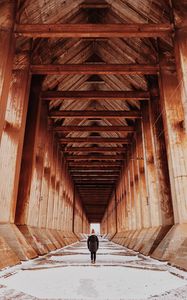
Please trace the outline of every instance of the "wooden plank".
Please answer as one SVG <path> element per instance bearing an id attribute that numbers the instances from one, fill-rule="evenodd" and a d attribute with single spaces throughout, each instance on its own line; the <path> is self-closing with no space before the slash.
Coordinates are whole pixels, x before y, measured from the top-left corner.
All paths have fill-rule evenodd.
<path id="1" fill-rule="evenodd" d="M 147 91 L 45 91 L 41 93 L 41 98 L 44 100 L 64 100 L 77 99 L 81 101 L 88 100 L 149 100 L 150 98 L 150 93 Z"/>
<path id="2" fill-rule="evenodd" d="M 16 207 L 17 196 L 19 181 L 19 176 L 21 164 L 22 150 L 23 146 L 24 134 L 27 112 L 30 85 L 29 68 L 29 60 L 26 67 L 21 70 L 14 70 L 12 73 L 12 78 L 8 97 L 7 108 L 5 116 L 5 123 L 4 130 L 2 134 L 0 150 L 0 179 L 1 177 L 0 192 L 2 196 L 0 199 L 0 207 L 1 205 L 0 216 L 1 222 L 7 222 L 14 223 Z"/>
<path id="3" fill-rule="evenodd" d="M 135 132 L 135 131 L 134 127 L 130 126 L 115 126 L 111 125 L 113 126 L 62 126 L 54 127 L 53 130 L 57 132 L 93 132 L 116 132 Z"/>
<path id="4" fill-rule="evenodd" d="M 126 148 L 122 147 L 66 147 L 64 151 L 64 153 L 75 152 L 126 152 L 127 150 Z"/>
<path id="5" fill-rule="evenodd" d="M 94 175 L 92 176 L 101 175 L 118 175 L 121 173 L 118 171 L 114 171 L 110 170 L 112 171 L 106 170 L 96 171 L 92 170 L 88 171 L 82 170 L 83 171 L 72 170 L 74 171 L 70 171 L 70 175 L 73 176 L 83 176 L 81 175 L 87 176 Z"/>
<path id="6" fill-rule="evenodd" d="M 103 156 L 95 155 L 90 155 L 92 156 L 86 155 L 68 155 L 70 156 L 65 156 L 65 158 L 67 161 L 74 160 L 124 160 L 124 156 L 122 155 L 101 155 Z"/>
<path id="7" fill-rule="evenodd" d="M 38 38 L 114 38 L 137 37 L 162 37 L 172 33 L 174 27 L 170 24 L 152 24 L 147 24 L 87 24 L 16 24 L 15 29 L 15 33 L 19 36 Z"/>
<path id="8" fill-rule="evenodd" d="M 96 110 L 90 111 L 85 111 L 83 112 L 82 110 L 78 111 L 77 110 L 73 111 L 74 110 L 67 111 L 69 110 L 64 110 L 62 111 L 53 111 L 49 113 L 49 117 L 52 118 L 79 118 L 83 119 L 88 118 L 124 118 L 128 119 L 128 118 L 132 119 L 141 118 L 141 113 L 138 111 L 122 111 L 124 110 L 118 111 L 111 111 L 107 110 L 101 111 L 94 111 Z"/>
<path id="9" fill-rule="evenodd" d="M 6 109 L 8 98 L 9 89 L 11 81 L 11 77 L 13 64 L 14 51 L 15 41 L 13 34 L 13 28 L 16 15 L 16 8 L 17 4 L 16 1 L 1 1 L 0 6 L 0 63 L 0 140 L 2 134 L 5 121 L 5 117 Z"/>
<path id="10" fill-rule="evenodd" d="M 71 173 L 72 172 L 79 172 L 83 171 L 81 172 L 93 171 L 97 172 L 104 171 L 108 172 L 112 171 L 115 172 L 113 171 L 118 171 L 122 170 L 117 166 L 116 167 L 114 166 L 102 166 L 102 171 L 99 166 L 90 166 L 92 167 L 86 166 L 76 166 L 74 167 L 69 167 L 68 171 Z"/>
<path id="11" fill-rule="evenodd" d="M 66 64 L 62 65 L 54 64 L 49 65 L 45 64 L 44 65 L 40 64 L 41 65 L 31 65 L 30 69 L 32 73 L 32 74 L 45 75 L 59 75 L 76 74 L 91 75 L 95 74 L 104 75 L 114 74 L 125 75 L 132 75 L 136 74 L 143 75 L 149 75 L 158 74 L 159 70 L 159 66 L 156 64 L 125 64 L 127 65 L 119 64 Z"/>
<path id="12" fill-rule="evenodd" d="M 101 162 L 87 161 L 78 161 L 74 162 L 68 162 L 68 166 L 100 166 L 102 168 L 104 166 L 109 166 L 109 167 L 113 166 L 117 167 L 115 166 L 121 166 L 121 163 L 119 162 L 110 162 L 112 161 L 106 162 L 108 161 L 104 162 L 106 161 Z"/>
<path id="13" fill-rule="evenodd" d="M 105 2 L 107 1 L 98 0 L 95 0 L 91 1 L 85 1 L 79 6 L 83 9 L 105 9 L 110 7 L 109 3 Z"/>
<path id="14" fill-rule="evenodd" d="M 59 141 L 62 144 L 73 143 L 104 143 L 125 144 L 130 144 L 130 140 L 126 138 L 113 138 L 95 137 L 69 137 L 65 138 L 60 138 Z"/>

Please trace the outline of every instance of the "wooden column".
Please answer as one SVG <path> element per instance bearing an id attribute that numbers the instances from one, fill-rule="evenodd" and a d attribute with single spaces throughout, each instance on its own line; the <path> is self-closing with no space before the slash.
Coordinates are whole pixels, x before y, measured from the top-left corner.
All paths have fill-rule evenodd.
<path id="1" fill-rule="evenodd" d="M 153 138 L 151 125 L 150 120 L 150 106 L 149 102 L 143 102 L 145 103 L 141 103 L 141 108 L 143 117 L 142 122 L 142 134 L 144 142 L 145 149 L 144 154 L 144 160 L 146 165 L 147 179 L 147 193 L 148 201 L 150 209 L 150 225 L 151 227 L 155 227 L 161 225 L 161 214 L 159 202 L 158 184 L 157 180 L 155 164 L 155 155 L 153 147 Z"/>
<path id="2" fill-rule="evenodd" d="M 35 158 L 35 139 L 38 131 L 40 112 L 40 106 L 39 95 L 43 78 L 40 76 L 33 76 L 31 83 L 31 88 L 29 102 L 25 134 L 23 149 L 23 153 L 21 167 L 20 180 L 19 185 L 17 205 L 16 212 L 16 223 L 21 225 L 27 224 L 28 218 L 28 214 L 30 193 L 31 181 L 33 173 L 33 166 Z"/>
<path id="3" fill-rule="evenodd" d="M 149 201 L 147 189 L 146 170 L 145 154 L 145 150 L 142 138 L 142 130 L 141 121 L 138 121 L 137 124 L 136 138 L 137 152 L 138 169 L 140 181 L 140 197 L 142 213 L 142 222 L 143 228 L 149 228 L 151 223 L 150 222 L 150 214 Z"/>
<path id="4" fill-rule="evenodd" d="M 73 194 L 73 206 L 72 221 L 72 231 L 74 234 L 75 230 L 75 214 L 76 200 L 76 192 L 75 187 L 74 185 Z"/>
<path id="5" fill-rule="evenodd" d="M 184 111 L 184 124 L 186 132 L 187 132 L 187 10 L 186 1 L 184 0 L 172 0 L 173 10 L 173 20 L 175 27 L 174 43 L 175 45 L 175 55 L 177 70 L 178 79 L 179 79 L 181 98 L 182 102 Z"/>
<path id="6" fill-rule="evenodd" d="M 12 76 L 10 89 L 8 97 L 7 110 L 5 116 L 5 123 L 4 130 L 2 135 L 0 151 L 0 179 L 1 177 L 0 192 L 1 209 L 0 212 L 0 222 L 7 222 L 14 223 L 19 177 L 21 163 L 21 159 L 27 112 L 28 104 L 28 100 L 30 84 L 29 65 L 29 53 L 27 54 L 23 54 L 22 58 L 25 64 L 20 66 L 15 66 Z"/>
<path id="7" fill-rule="evenodd" d="M 187 146 L 186 135 L 182 125 L 184 118 L 184 113 L 183 109 L 181 96 L 180 92 L 179 83 L 177 79 L 177 76 L 174 65 L 172 69 L 167 68 L 167 56 L 162 55 L 160 63 L 161 74 L 160 75 L 161 101 L 164 124 L 165 135 L 167 148 L 167 152 L 169 165 L 169 171 L 171 184 L 171 188 L 174 212 L 175 223 L 183 223 L 187 222 L 187 171 L 186 167 L 187 159 Z"/>
<path id="8" fill-rule="evenodd" d="M 22 64 L 20 65 L 15 64 L 11 79 L 11 83 L 8 98 L 7 108 L 5 116 L 5 123 L 4 130 L 2 134 L 0 152 L 0 176 L 1 180 L 0 187 L 0 204 L 1 208 L 0 213 L 0 234 L 4 236 L 7 241 L 21 259 L 25 259 L 36 256 L 36 254 L 32 248 L 31 249 L 22 235 L 14 224 L 19 180 L 23 143 L 28 103 L 28 99 L 30 83 L 29 66 L 30 61 L 28 52 L 23 54 L 19 54 L 22 58 Z M 15 62 L 17 62 L 17 57 L 15 57 Z"/>
<path id="9" fill-rule="evenodd" d="M 184 121 L 184 111 L 181 96 L 180 88 L 175 67 L 176 66 L 171 64 L 173 57 L 168 57 L 167 53 L 162 52 L 160 56 L 160 81 L 161 103 L 165 135 L 170 178 L 172 199 L 174 214 L 174 222 L 175 224 L 166 236 L 154 253 L 154 257 L 168 260 L 179 266 L 187 267 L 185 256 L 187 250 L 185 242 L 187 235 L 187 180 L 187 136 L 182 125 Z M 170 67 L 168 67 L 168 60 L 170 60 Z"/>
<path id="10" fill-rule="evenodd" d="M 151 95 L 150 102 L 150 108 L 149 113 L 150 117 L 152 138 L 154 157 L 154 162 L 157 179 L 158 193 L 159 207 L 161 214 L 161 225 L 165 227 L 174 223 L 172 202 L 171 193 L 171 189 L 169 176 L 168 163 L 166 149 L 165 135 L 163 121 L 162 109 L 160 106 L 160 99 L 158 83 L 158 78 L 155 76 L 149 78 L 149 87 Z M 157 90 L 157 96 L 155 96 L 155 90 Z"/>
<path id="11" fill-rule="evenodd" d="M 6 108 L 7 104 L 9 89 L 11 80 L 11 76 L 13 64 L 13 59 L 15 42 L 14 40 L 13 29 L 15 20 L 17 4 L 17 0 L 1 0 L 0 7 L 0 141 L 4 125 Z"/>

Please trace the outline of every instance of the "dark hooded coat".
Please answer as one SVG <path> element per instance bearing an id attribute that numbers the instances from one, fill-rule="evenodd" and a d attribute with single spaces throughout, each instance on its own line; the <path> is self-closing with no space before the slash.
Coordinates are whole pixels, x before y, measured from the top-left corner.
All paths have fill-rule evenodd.
<path id="1" fill-rule="evenodd" d="M 93 234 L 94 235 L 90 235 L 87 241 L 87 245 L 90 252 L 96 252 L 98 250 L 99 246 L 99 241 L 97 236 Z"/>

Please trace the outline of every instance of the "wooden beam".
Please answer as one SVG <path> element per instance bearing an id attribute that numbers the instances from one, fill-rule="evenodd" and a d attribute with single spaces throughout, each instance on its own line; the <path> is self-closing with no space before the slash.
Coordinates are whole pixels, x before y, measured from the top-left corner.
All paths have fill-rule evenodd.
<path id="1" fill-rule="evenodd" d="M 121 166 L 121 163 L 119 162 L 113 162 L 109 161 L 108 163 L 108 161 L 104 162 L 100 162 L 86 161 L 77 161 L 75 162 L 68 162 L 68 166 L 71 166 L 69 167 L 74 166 L 101 166 L 99 167 L 108 166 Z"/>
<path id="2" fill-rule="evenodd" d="M 15 35 L 22 36 L 32 38 L 118 38 L 133 37 L 137 38 L 150 37 L 161 37 L 166 36 L 173 32 L 173 26 L 170 24 L 152 24 L 147 24 L 16 24 L 15 29 Z"/>
<path id="3" fill-rule="evenodd" d="M 159 70 L 159 66 L 156 64 L 129 64 L 125 65 L 121 64 L 63 64 L 65 65 L 51 64 L 50 65 L 44 64 L 45 65 L 39 64 L 41 65 L 32 65 L 31 64 L 30 69 L 33 74 L 44 75 L 58 75 L 81 74 L 86 75 L 84 74 L 90 75 L 94 74 L 105 75 L 114 74 L 125 75 L 134 74 L 145 75 L 149 75 L 158 74 Z"/>
<path id="4" fill-rule="evenodd" d="M 127 148 L 121 147 L 66 147 L 64 151 L 64 153 L 75 152 L 126 152 L 127 150 Z"/>
<path id="5" fill-rule="evenodd" d="M 111 111 L 107 110 L 101 111 L 94 111 L 96 110 L 91 111 L 89 110 L 85 111 L 79 110 L 81 111 L 77 111 L 69 110 L 71 111 L 65 110 L 61 110 L 63 111 L 53 111 L 49 113 L 49 117 L 52 118 L 79 118 L 83 119 L 88 118 L 128 118 L 132 119 L 141 118 L 141 113 L 138 111 L 122 111 L 124 110 L 118 111 Z"/>
<path id="6" fill-rule="evenodd" d="M 67 170 L 70 172 L 77 171 L 77 172 L 82 171 L 97 171 L 97 172 L 101 171 L 101 168 L 98 166 L 74 166 L 76 167 L 71 167 Z M 112 166 L 102 166 L 102 171 L 110 172 L 111 171 L 119 171 L 121 170 L 117 165 L 116 167 Z"/>
<path id="7" fill-rule="evenodd" d="M 95 0 L 93 1 L 84 1 L 80 6 L 81 8 L 86 9 L 105 9 L 110 7 L 109 3 L 108 3 L 104 1 L 99 0 Z"/>
<path id="8" fill-rule="evenodd" d="M 119 169 L 117 170 L 108 170 L 110 169 L 105 170 L 99 169 L 101 170 L 91 170 L 93 169 L 89 170 L 85 169 L 81 170 L 73 169 L 74 170 L 69 170 L 70 174 L 70 175 L 74 175 L 78 174 L 76 175 L 81 174 L 79 175 L 84 174 L 120 174 L 120 170 Z"/>
<path id="9" fill-rule="evenodd" d="M 96 137 L 69 137 L 65 138 L 60 138 L 59 141 L 62 144 L 73 143 L 106 143 L 123 144 L 130 144 L 130 140 L 126 138 L 114 138 Z"/>
<path id="10" fill-rule="evenodd" d="M 65 158 L 67 161 L 72 160 L 111 160 L 109 159 L 114 160 L 123 160 L 125 159 L 123 155 L 101 155 L 103 156 L 94 155 L 88 156 L 90 155 L 68 155 L 70 156 L 65 156 Z"/>
<path id="11" fill-rule="evenodd" d="M 103 184 L 97 183 L 96 184 L 94 183 L 87 184 L 83 183 L 82 185 L 75 185 L 79 188 L 81 189 L 79 190 L 90 189 L 95 188 L 95 187 L 102 190 L 105 189 L 111 190 L 112 191 L 113 186 L 112 186 L 109 184 L 101 185 Z"/>
<path id="12" fill-rule="evenodd" d="M 74 99 L 82 101 L 86 100 L 149 100 L 150 98 L 150 93 L 146 91 L 45 91 L 41 93 L 41 98 L 44 100 L 67 100 Z"/>
<path id="13" fill-rule="evenodd" d="M 111 171 L 109 173 L 108 169 L 107 171 L 100 171 L 102 172 L 97 171 L 85 172 L 87 171 L 79 172 L 75 171 L 70 173 L 71 176 L 96 176 L 100 175 L 98 176 L 102 175 L 100 176 L 105 175 L 111 175 L 109 176 L 115 175 L 119 175 L 120 173 L 121 172 Z"/>
<path id="14" fill-rule="evenodd" d="M 128 126 L 115 126 L 111 125 L 113 126 L 66 126 L 54 127 L 53 130 L 57 132 L 116 132 L 135 132 L 135 131 L 134 127 Z"/>

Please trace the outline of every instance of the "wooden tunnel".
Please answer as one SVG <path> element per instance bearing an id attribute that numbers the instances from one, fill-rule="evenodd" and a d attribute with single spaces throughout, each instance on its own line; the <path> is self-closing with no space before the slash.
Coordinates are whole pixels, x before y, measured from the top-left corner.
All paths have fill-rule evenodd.
<path id="1" fill-rule="evenodd" d="M 155 258 L 168 261 L 175 266 L 187 269 L 187 6 L 185 0 L 152 1 L 146 0 L 70 0 L 66 1 L 54 0 L 49 1 L 33 0 L 0 0 L 0 268 L 16 264 L 23 260 L 33 258 L 78 241 L 83 233 L 90 233 L 90 223 L 101 223 L 101 234 L 107 234 L 108 238 L 115 242 Z"/>

